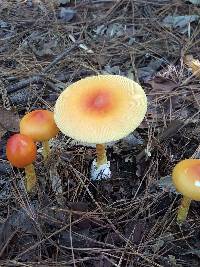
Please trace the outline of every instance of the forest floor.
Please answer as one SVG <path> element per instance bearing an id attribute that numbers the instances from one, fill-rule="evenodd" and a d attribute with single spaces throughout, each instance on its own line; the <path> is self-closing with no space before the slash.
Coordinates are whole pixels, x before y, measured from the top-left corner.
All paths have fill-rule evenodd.
<path id="1" fill-rule="evenodd" d="M 176 223 L 176 214 L 181 198 L 171 184 L 171 172 L 176 163 L 182 159 L 199 156 L 200 126 L 199 120 L 200 90 L 199 79 L 187 65 L 193 62 L 191 58 L 200 59 L 200 29 L 199 25 L 200 7 L 194 3 L 181 0 L 92 0 L 84 1 L 56 0 L 46 1 L 40 0 L 8 1 L 0 0 L 0 138 L 0 266 L 45 266 L 144 267 L 190 267 L 200 266 L 200 203 L 192 201 L 186 222 L 180 226 Z M 106 73 L 123 75 L 139 82 L 148 96 L 148 111 L 143 122 L 131 135 L 108 147 L 108 158 L 111 164 L 112 176 L 110 180 L 92 181 L 88 178 L 90 165 L 95 156 L 95 148 L 91 146 L 84 146 L 60 134 L 51 142 L 52 152 L 49 160 L 45 165 L 42 159 L 40 143 L 38 146 L 38 156 L 35 166 L 38 179 L 38 187 L 34 194 L 27 194 L 24 188 L 23 171 L 11 167 L 6 158 L 5 147 L 8 137 L 18 130 L 19 119 L 27 112 L 39 108 L 53 110 L 56 99 L 67 85 L 86 76 Z M 60 184 L 59 188 L 52 186 L 52 182 Z"/>

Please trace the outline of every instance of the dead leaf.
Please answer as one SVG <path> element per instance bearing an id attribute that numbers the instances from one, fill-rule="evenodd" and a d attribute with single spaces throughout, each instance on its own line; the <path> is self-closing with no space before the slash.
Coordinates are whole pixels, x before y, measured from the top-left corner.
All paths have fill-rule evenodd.
<path id="1" fill-rule="evenodd" d="M 1 185 L 3 179 L 3 182 L 5 177 L 6 177 L 6 181 L 8 184 L 9 180 L 7 176 L 8 175 L 12 172 L 12 168 L 8 161 L 1 160 L 0 163 L 0 183 Z M 2 192 L 0 189 L 0 198 L 1 200 L 1 196 Z M 7 185 L 7 191 L 9 187 Z M 1 146 L 2 144 L 4 142 L 1 142 Z"/>
<path id="2" fill-rule="evenodd" d="M 126 225 L 125 232 L 125 236 L 129 239 L 135 244 L 139 244 L 141 241 L 141 240 L 146 228 L 145 228 L 146 226 L 144 222 L 140 221 L 134 223 L 132 220 L 131 222 Z"/>
<path id="3" fill-rule="evenodd" d="M 93 266 L 96 267 L 110 267 L 114 266 L 110 261 L 109 263 L 108 259 L 106 259 L 104 255 L 100 255 L 97 259 L 99 260 L 94 261 Z M 116 263 L 115 266 L 117 266 Z"/>
<path id="4" fill-rule="evenodd" d="M 103 72 L 101 73 L 106 74 L 111 74 L 118 75 L 122 75 L 121 71 L 119 67 L 120 66 L 113 66 L 111 67 L 110 65 L 106 65 L 104 68 Z"/>
<path id="5" fill-rule="evenodd" d="M 163 247 L 165 243 L 164 240 L 161 239 L 156 242 L 158 243 L 153 244 L 151 248 L 155 254 L 156 253 L 160 251 L 159 250 Z"/>
<path id="6" fill-rule="evenodd" d="M 174 193 L 175 194 L 179 194 L 176 190 L 174 186 L 172 181 L 172 177 L 170 175 L 166 175 L 168 176 L 163 177 L 162 176 L 160 180 L 156 182 L 156 186 L 157 186 L 161 189 L 166 192 Z"/>
<path id="7" fill-rule="evenodd" d="M 155 77 L 154 78 L 154 79 L 147 81 L 146 80 L 146 84 L 150 85 L 152 87 L 152 91 L 155 92 L 161 91 L 170 92 L 174 89 L 178 87 L 178 84 L 171 80 L 163 77 L 157 77 L 159 76 Z"/>
<path id="8" fill-rule="evenodd" d="M 56 48 L 57 44 L 57 41 L 53 41 L 55 40 L 51 41 L 47 43 L 43 43 L 43 45 L 41 42 L 41 46 L 38 48 L 37 48 L 33 45 L 29 45 L 34 53 L 38 56 L 42 57 L 43 56 L 49 56 L 54 55 L 54 53 L 53 49 Z"/>
<path id="9" fill-rule="evenodd" d="M 178 16 L 174 15 L 169 15 L 163 19 L 163 25 L 167 27 L 178 28 L 181 33 L 183 33 L 187 32 L 188 28 L 188 24 L 192 23 L 192 22 L 200 20 L 198 15 L 182 15 Z"/>
<path id="10" fill-rule="evenodd" d="M 200 5 L 200 0 L 186 0 L 193 4 L 198 5 Z"/>
<path id="11" fill-rule="evenodd" d="M 168 126 L 167 127 L 166 129 L 165 127 L 159 137 L 159 140 L 162 141 L 166 140 L 168 137 L 168 139 L 173 136 L 178 132 L 181 127 L 183 127 L 184 123 L 183 121 L 176 119 L 177 120 L 172 120 Z"/>
<path id="12" fill-rule="evenodd" d="M 7 131 L 0 125 L 0 140 L 2 138 Z"/>
<path id="13" fill-rule="evenodd" d="M 152 76 L 156 73 L 163 63 L 165 63 L 165 60 L 162 58 L 155 59 L 153 58 L 147 65 L 147 66 L 142 67 L 138 68 L 137 73 L 139 80 L 141 80 L 145 82 L 146 81 L 150 80 Z"/>
<path id="14" fill-rule="evenodd" d="M 183 267 L 183 265 L 182 264 L 178 264 L 177 261 L 177 260 L 174 255 L 168 255 L 169 260 L 170 264 L 172 264 L 173 267 Z"/>
<path id="15" fill-rule="evenodd" d="M 61 5 L 65 5 L 71 2 L 69 1 L 71 0 L 59 0 L 59 4 Z"/>
<path id="16" fill-rule="evenodd" d="M 20 121 L 18 114 L 11 110 L 7 110 L 2 107 L 0 107 L 0 134 L 1 136 L 1 132 L 8 131 L 15 132 L 19 132 L 19 119 Z"/>
<path id="17" fill-rule="evenodd" d="M 92 51 L 94 50 L 89 49 L 85 44 L 80 44 L 79 47 L 91 54 L 95 53 Z"/>
<path id="18" fill-rule="evenodd" d="M 74 9 L 70 8 L 66 8 L 62 7 L 60 11 L 59 17 L 65 22 L 70 22 L 68 21 L 72 20 L 76 13 L 76 11 Z"/>
<path id="19" fill-rule="evenodd" d="M 57 164 L 51 164 L 49 168 L 50 175 L 49 179 L 50 179 L 53 192 L 57 195 L 61 195 L 63 192 L 62 186 L 62 182 L 60 177 L 57 171 Z"/>
<path id="20" fill-rule="evenodd" d="M 79 211 L 84 212 L 88 211 L 88 203 L 84 202 L 67 202 L 67 206 L 74 211 Z"/>
<path id="21" fill-rule="evenodd" d="M 11 168 L 7 168 L 7 174 L 5 174 L 5 171 L 3 175 L 0 168 L 0 201 L 4 201 L 4 202 L 10 198 L 11 196 L 11 179 L 8 179 L 9 171 L 11 172 L 12 171 Z M 2 162 L 0 162 L 0 167 L 2 166 Z M 4 169 L 6 168 L 3 165 Z"/>
<path id="22" fill-rule="evenodd" d="M 97 28 L 93 30 L 97 36 L 104 36 L 108 38 L 108 39 L 117 37 L 116 38 L 126 35 L 133 35 L 135 33 L 135 29 L 133 25 L 131 26 L 126 25 L 119 23 L 112 23 L 108 25 L 101 24 L 103 25 L 101 25 L 97 26 Z"/>
<path id="23" fill-rule="evenodd" d="M 192 55 L 186 55 L 184 59 L 184 63 L 185 63 L 187 67 L 191 68 L 192 72 L 196 77 L 200 78 L 200 61 L 198 59 L 194 59 Z"/>

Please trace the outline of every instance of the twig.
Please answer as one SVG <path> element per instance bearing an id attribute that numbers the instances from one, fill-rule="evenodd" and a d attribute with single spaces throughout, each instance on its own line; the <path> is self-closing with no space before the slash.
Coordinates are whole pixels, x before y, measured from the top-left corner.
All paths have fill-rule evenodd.
<path id="1" fill-rule="evenodd" d="M 15 230 L 15 231 L 11 233 L 11 234 L 5 243 L 0 252 L 0 258 L 1 258 L 4 252 L 8 245 L 11 241 L 14 236 L 18 231 L 19 230 Z"/>
<path id="2" fill-rule="evenodd" d="M 200 157 L 200 144 L 194 152 L 192 156 L 190 157 L 193 159 L 199 159 Z"/>
<path id="3" fill-rule="evenodd" d="M 185 125 L 184 122 L 183 122 L 179 120 L 174 120 L 176 121 L 172 121 L 166 129 L 164 130 L 159 139 L 159 142 L 161 142 L 171 137 L 179 131 L 181 127 L 183 127 Z M 139 162 L 146 154 L 146 148 L 142 150 L 136 157 L 136 161 Z M 156 145 L 154 141 L 151 150 Z"/>
<path id="4" fill-rule="evenodd" d="M 11 94 L 28 86 L 31 84 L 36 84 L 43 83 L 44 85 L 46 79 L 47 81 L 48 86 L 56 90 L 56 91 L 60 91 L 61 89 L 65 88 L 66 84 L 55 79 L 47 76 L 44 74 L 39 74 L 37 75 L 33 75 L 32 77 L 25 79 L 24 79 L 19 82 L 14 84 L 7 87 L 7 93 Z M 54 84 L 55 82 L 55 86 Z"/>
<path id="5" fill-rule="evenodd" d="M 13 85 L 11 85 L 7 87 L 7 91 L 8 93 L 12 93 L 17 91 L 33 83 L 44 83 L 44 78 L 42 76 L 38 75 L 35 75 L 29 78 L 25 79 L 24 79 L 17 83 Z"/>
<path id="6" fill-rule="evenodd" d="M 104 253 L 102 253 L 103 258 L 105 258 L 108 262 L 112 264 L 112 266 L 118 267 L 118 265 L 111 260 L 108 256 L 104 255 Z"/>
<path id="7" fill-rule="evenodd" d="M 70 243 L 72 256 L 73 262 L 74 267 L 76 267 L 75 260 L 74 252 L 73 247 L 72 232 L 72 214 L 70 213 L 69 217 L 70 223 L 69 221 L 70 225 L 69 229 L 70 237 Z"/>
<path id="8" fill-rule="evenodd" d="M 65 225 L 64 226 L 50 234 L 41 240 L 35 243 L 17 255 L 14 259 L 14 260 L 18 260 L 22 256 L 28 252 L 34 249 L 46 241 L 51 239 L 54 235 L 55 236 L 65 230 L 70 227 L 70 223 Z M 87 215 L 83 215 L 83 216 L 76 220 L 72 222 L 71 221 L 71 226 L 72 226 L 77 223 L 84 219 L 84 217 Z M 70 248 L 71 250 L 71 247 Z"/>
<path id="9" fill-rule="evenodd" d="M 55 65 L 61 60 L 75 48 L 79 45 L 80 45 L 81 42 L 78 41 L 71 46 L 71 47 L 66 49 L 59 55 L 45 68 L 44 69 L 41 74 L 35 75 L 29 78 L 21 80 L 21 81 L 13 85 L 8 86 L 7 88 L 7 92 L 9 93 L 13 93 L 33 83 L 44 83 L 45 77 L 44 79 L 44 74 L 45 74 Z"/>
<path id="10" fill-rule="evenodd" d="M 98 208 L 102 213 L 112 229 L 120 238 L 123 241 L 127 242 L 127 244 L 132 251 L 132 253 L 136 256 L 140 257 L 147 262 L 152 264 L 152 266 L 155 266 L 160 267 L 162 266 L 152 261 L 148 258 L 142 254 L 135 251 L 129 239 L 126 238 L 116 227 L 112 222 L 105 214 L 102 208 L 99 203 L 95 200 L 87 185 L 84 182 L 82 178 L 83 176 L 85 179 L 85 176 L 76 169 L 68 162 L 70 167 L 74 172 L 74 173 L 78 174 L 77 176 L 79 180 L 84 187 L 86 191 L 90 197 L 93 202 L 95 203 Z"/>
<path id="11" fill-rule="evenodd" d="M 77 42 L 73 44 L 70 48 L 67 48 L 59 55 L 46 67 L 44 69 L 42 73 L 46 73 L 61 60 L 67 55 L 81 43 L 78 40 Z"/>

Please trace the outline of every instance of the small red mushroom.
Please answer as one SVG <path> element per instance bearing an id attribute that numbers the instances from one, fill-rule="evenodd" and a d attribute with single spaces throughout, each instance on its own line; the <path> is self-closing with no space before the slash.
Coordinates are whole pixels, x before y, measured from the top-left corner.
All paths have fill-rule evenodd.
<path id="1" fill-rule="evenodd" d="M 12 165 L 18 168 L 23 168 L 25 169 L 26 177 L 26 186 L 28 193 L 32 190 L 35 185 L 37 180 L 33 164 L 32 164 L 35 160 L 37 151 L 36 146 L 32 139 L 29 137 L 25 135 L 21 134 L 15 134 L 9 138 L 7 142 L 6 148 L 6 152 L 7 158 Z"/>
<path id="2" fill-rule="evenodd" d="M 26 135 L 30 137 L 35 141 L 39 141 L 42 142 L 43 148 L 43 154 L 45 161 L 48 157 L 50 152 L 49 144 L 48 140 L 52 139 L 54 137 L 58 134 L 59 130 L 55 123 L 54 118 L 53 112 L 46 110 L 36 110 L 26 114 L 21 120 L 20 123 L 20 133 Z"/>

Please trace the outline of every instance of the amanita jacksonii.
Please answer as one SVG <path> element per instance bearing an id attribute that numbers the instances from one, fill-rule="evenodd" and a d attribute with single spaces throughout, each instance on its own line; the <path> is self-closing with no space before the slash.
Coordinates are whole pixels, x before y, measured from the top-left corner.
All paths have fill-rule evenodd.
<path id="1" fill-rule="evenodd" d="M 66 135 L 76 140 L 83 142 L 96 144 L 97 159 L 92 163 L 91 178 L 93 179 L 97 179 L 110 176 L 109 162 L 107 162 L 105 143 L 118 140 L 126 136 L 138 127 L 145 115 L 147 108 L 147 98 L 141 86 L 128 78 L 117 75 L 99 75 L 82 79 L 72 84 L 63 91 L 56 102 L 54 113 L 55 122 L 60 130 Z"/>
<path id="2" fill-rule="evenodd" d="M 178 192 L 180 192 L 183 196 L 180 207 L 179 208 L 177 218 L 177 222 L 181 224 L 186 219 L 190 205 L 192 199 L 193 200 L 200 201 L 200 160 L 198 159 L 187 159 L 179 162 L 174 168 L 172 174 L 172 180 Z"/>
<path id="3" fill-rule="evenodd" d="M 57 135 L 59 131 L 55 123 L 54 118 L 53 112 L 46 110 L 36 110 L 26 114 L 21 120 L 20 123 L 20 133 L 24 134 L 31 137 L 34 141 L 38 141 L 42 142 L 43 148 L 43 156 L 45 160 L 46 160 L 50 152 L 49 143 L 48 141 Z"/>
<path id="4" fill-rule="evenodd" d="M 7 158 L 12 165 L 18 168 L 23 168 L 25 169 L 26 177 L 26 188 L 28 192 L 32 191 L 35 185 L 37 180 L 33 164 L 32 164 L 35 160 L 37 151 L 36 146 L 32 139 L 29 137 L 25 135 L 19 134 L 15 134 L 8 139 L 6 147 L 6 152 Z"/>

